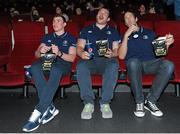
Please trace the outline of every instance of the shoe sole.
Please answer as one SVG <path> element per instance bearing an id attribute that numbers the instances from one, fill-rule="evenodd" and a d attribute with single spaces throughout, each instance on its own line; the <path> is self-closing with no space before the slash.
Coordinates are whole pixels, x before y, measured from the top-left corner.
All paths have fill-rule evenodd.
<path id="1" fill-rule="evenodd" d="M 94 108 L 92 112 L 91 111 L 91 116 L 87 117 L 83 117 L 81 114 L 81 119 L 87 120 L 92 119 L 92 115 L 94 112 Z"/>
<path id="2" fill-rule="evenodd" d="M 151 111 L 148 107 L 144 106 L 145 109 L 147 110 L 153 115 L 157 117 L 162 117 L 164 115 L 162 114 L 163 115 L 158 115 Z"/>
<path id="3" fill-rule="evenodd" d="M 113 115 L 107 116 L 105 116 L 102 114 L 102 118 L 107 119 L 109 119 L 113 117 Z M 101 109 L 100 108 L 101 114 L 102 112 L 103 113 Z"/>
<path id="4" fill-rule="evenodd" d="M 30 130 L 24 129 L 22 129 L 22 131 L 27 132 L 31 132 L 37 129 L 37 127 L 38 129 L 40 125 L 38 125 L 38 126 Z"/>
<path id="5" fill-rule="evenodd" d="M 113 117 L 112 115 L 110 116 L 103 116 L 102 114 L 102 118 L 107 119 L 109 119 Z"/>
<path id="6" fill-rule="evenodd" d="M 52 117 L 47 120 L 43 120 L 42 123 L 43 125 L 51 121 L 59 112 L 58 108 L 57 110 L 56 108 L 55 112 L 54 112 Z"/>
<path id="7" fill-rule="evenodd" d="M 81 119 L 86 120 L 92 119 L 92 116 L 86 117 L 82 117 L 81 115 Z"/>
<path id="8" fill-rule="evenodd" d="M 141 115 L 138 115 L 135 111 L 134 114 L 136 117 L 140 117 L 141 118 L 145 116 L 145 113 Z"/>

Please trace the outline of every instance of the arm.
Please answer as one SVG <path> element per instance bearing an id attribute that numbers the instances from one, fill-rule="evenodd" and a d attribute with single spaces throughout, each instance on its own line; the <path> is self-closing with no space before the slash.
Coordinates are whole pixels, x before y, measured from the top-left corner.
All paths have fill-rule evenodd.
<path id="1" fill-rule="evenodd" d="M 118 55 L 118 51 L 119 45 L 118 41 L 114 41 L 112 45 L 113 49 L 112 47 L 112 51 L 111 49 L 108 49 L 105 55 L 105 57 L 110 58 L 117 57 Z"/>
<path id="2" fill-rule="evenodd" d="M 125 59 L 127 53 L 128 47 L 128 38 L 134 31 L 138 31 L 138 27 L 134 25 L 133 25 L 131 26 L 130 26 L 126 32 L 125 32 L 122 43 L 121 44 L 119 50 L 119 58 L 121 59 Z"/>
<path id="3" fill-rule="evenodd" d="M 128 36 L 126 35 L 124 35 L 123 40 L 120 46 L 119 51 L 119 58 L 121 59 L 125 59 L 127 52 L 128 48 L 127 44 L 128 46 Z"/>
<path id="4" fill-rule="evenodd" d="M 40 45 L 35 52 L 35 57 L 38 58 L 41 56 L 41 53 L 45 53 L 49 51 L 49 50 L 52 48 L 45 45 L 47 44 L 41 43 Z"/>
<path id="5" fill-rule="evenodd" d="M 174 38 L 172 34 L 166 34 L 166 45 L 168 50 L 170 48 L 168 47 L 174 43 Z"/>
<path id="6" fill-rule="evenodd" d="M 65 53 L 59 51 L 59 56 L 62 56 L 60 57 L 66 61 L 73 62 L 75 60 L 76 54 L 76 48 L 74 47 L 70 47 L 69 50 L 69 54 L 65 54 Z"/>
<path id="7" fill-rule="evenodd" d="M 56 56 L 58 56 L 64 60 L 69 62 L 73 62 L 75 58 L 76 54 L 76 48 L 74 47 L 70 47 L 69 50 L 68 54 L 61 52 L 58 48 L 58 46 L 54 45 L 52 45 L 52 52 L 56 54 Z"/>
<path id="8" fill-rule="evenodd" d="M 84 51 L 85 46 L 86 42 L 86 40 L 82 39 L 78 39 L 77 46 L 77 55 L 81 57 L 83 59 L 88 59 L 86 60 L 90 59 L 89 54 L 88 52 Z"/>

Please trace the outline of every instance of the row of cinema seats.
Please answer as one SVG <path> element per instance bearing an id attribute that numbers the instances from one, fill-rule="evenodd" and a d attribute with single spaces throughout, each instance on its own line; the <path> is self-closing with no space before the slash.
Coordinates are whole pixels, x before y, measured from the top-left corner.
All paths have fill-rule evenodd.
<path id="1" fill-rule="evenodd" d="M 32 22 L 15 22 L 11 25 L 7 24 L 1 24 L 0 27 L 0 83 L 0 87 L 16 87 L 18 86 L 23 87 L 23 94 L 26 98 L 28 94 L 28 85 L 34 83 L 30 83 L 25 80 L 24 69 L 24 65 L 31 65 L 34 60 L 35 60 L 34 55 L 35 51 L 39 45 L 42 38 L 45 33 L 50 33 L 53 31 L 51 22 L 46 27 L 44 23 Z M 169 53 L 165 58 L 172 60 L 175 64 L 174 78 L 169 82 L 174 84 L 176 91 L 176 95 L 179 96 L 180 72 L 180 55 L 178 52 L 180 49 L 180 22 L 176 21 L 160 21 L 156 22 L 148 21 L 141 21 L 140 24 L 144 27 L 149 28 L 154 30 L 158 36 L 163 36 L 167 33 L 173 33 L 175 40 L 173 47 L 169 49 Z M 72 65 L 72 73 L 62 78 L 60 82 L 61 92 L 61 98 L 64 94 L 64 90 L 66 86 L 70 86 L 75 83 L 77 83 L 76 78 L 76 65 L 78 60 L 78 56 Z M 129 84 L 130 83 L 126 75 L 126 68 L 124 60 L 119 60 L 120 65 L 119 74 L 119 78 L 117 82 L 119 84 L 123 83 L 124 84 Z M 80 28 L 77 23 L 69 22 L 66 27 L 66 30 L 76 37 L 78 37 L 79 32 Z M 102 83 L 102 77 L 99 75 L 92 75 L 92 85 L 99 88 L 99 92 L 100 94 Z M 121 34 L 125 33 L 126 27 L 123 23 L 118 23 L 110 22 L 110 25 L 118 29 Z M 142 80 L 144 86 L 150 86 L 152 83 L 153 75 L 145 75 Z M 90 25 L 94 21 L 87 21 L 84 26 Z"/>

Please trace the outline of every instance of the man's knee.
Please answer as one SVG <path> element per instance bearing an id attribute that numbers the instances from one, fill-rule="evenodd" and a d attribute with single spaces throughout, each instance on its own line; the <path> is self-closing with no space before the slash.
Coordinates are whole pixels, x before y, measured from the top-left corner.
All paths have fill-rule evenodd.
<path id="1" fill-rule="evenodd" d="M 78 63 L 76 68 L 77 70 L 77 72 L 84 71 L 82 70 L 87 70 L 88 69 L 85 63 L 86 62 L 81 62 L 79 63 Z"/>
<path id="2" fill-rule="evenodd" d="M 139 68 L 141 64 L 141 62 L 137 59 L 129 59 L 127 62 L 127 66 L 128 70 L 134 70 Z"/>
<path id="3" fill-rule="evenodd" d="M 41 65 L 40 61 L 38 61 L 34 62 L 31 66 L 31 72 L 35 72 L 41 69 L 42 67 L 42 63 Z"/>
<path id="4" fill-rule="evenodd" d="M 120 65 L 116 62 L 112 62 L 114 63 L 110 63 L 108 66 L 108 71 L 113 72 L 111 73 L 118 72 L 119 66 Z"/>
<path id="5" fill-rule="evenodd" d="M 174 70 L 174 63 L 168 60 L 164 60 L 163 63 L 163 65 L 162 65 L 166 70 L 167 73 L 172 74 Z"/>

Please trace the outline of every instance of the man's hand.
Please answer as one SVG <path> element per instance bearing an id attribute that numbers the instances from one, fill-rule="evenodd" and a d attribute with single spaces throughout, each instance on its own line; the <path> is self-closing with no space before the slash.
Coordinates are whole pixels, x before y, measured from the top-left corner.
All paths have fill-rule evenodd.
<path id="1" fill-rule="evenodd" d="M 59 51 L 58 46 L 57 46 L 53 44 L 52 43 L 51 49 L 52 47 L 52 51 L 57 57 L 59 53 Z"/>
<path id="2" fill-rule="evenodd" d="M 90 58 L 90 56 L 88 52 L 84 51 L 82 52 L 81 53 L 81 58 L 84 59 L 89 60 Z"/>
<path id="3" fill-rule="evenodd" d="M 111 49 L 108 49 L 105 55 L 105 57 L 110 58 L 113 56 L 113 53 Z"/>
<path id="4" fill-rule="evenodd" d="M 166 46 L 168 47 L 172 44 L 174 43 L 174 38 L 172 34 L 166 34 L 165 38 L 166 36 Z"/>
<path id="5" fill-rule="evenodd" d="M 40 48 L 40 53 L 44 53 L 48 52 L 51 48 L 52 47 L 46 46 L 45 45 Z"/>
<path id="6" fill-rule="evenodd" d="M 131 25 L 125 33 L 125 36 L 128 37 L 134 32 L 138 31 L 139 29 L 140 28 L 136 25 L 132 25 L 132 27 Z"/>

